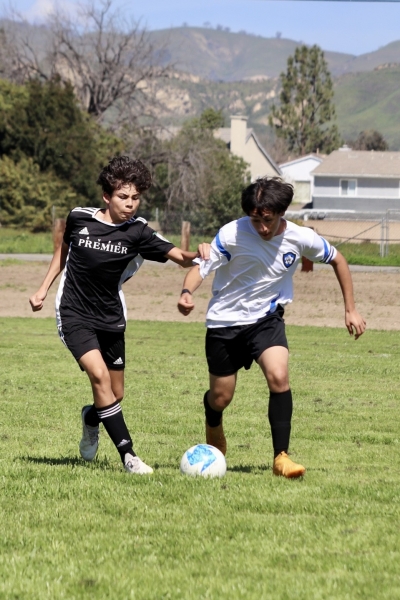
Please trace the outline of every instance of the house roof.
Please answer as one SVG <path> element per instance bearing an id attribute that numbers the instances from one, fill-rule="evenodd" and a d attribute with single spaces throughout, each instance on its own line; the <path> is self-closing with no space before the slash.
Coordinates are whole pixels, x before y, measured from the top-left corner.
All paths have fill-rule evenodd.
<path id="1" fill-rule="evenodd" d="M 279 175 L 281 174 L 281 170 L 279 166 L 272 158 L 264 148 L 259 141 L 256 134 L 252 128 L 246 128 L 246 139 L 245 143 L 247 143 L 251 136 L 254 140 L 254 141 L 261 152 L 269 162 Z M 231 139 L 231 127 L 224 127 L 216 130 L 214 135 L 219 139 L 220 139 L 228 145 L 230 145 Z"/>
<path id="2" fill-rule="evenodd" d="M 331 175 L 353 177 L 361 176 L 366 177 L 384 177 L 389 178 L 393 177 L 400 178 L 400 152 L 355 151 L 348 148 L 344 148 L 333 152 L 319 165 L 313 170 L 312 175 L 327 176 Z"/>
<path id="3" fill-rule="evenodd" d="M 310 153 L 310 154 L 298 157 L 294 159 L 284 163 L 282 163 L 278 166 L 282 167 L 286 167 L 298 164 L 307 160 L 311 158 L 316 160 L 320 163 L 324 160 L 325 156 L 326 155 L 322 156 L 318 154 L 312 153 Z"/>

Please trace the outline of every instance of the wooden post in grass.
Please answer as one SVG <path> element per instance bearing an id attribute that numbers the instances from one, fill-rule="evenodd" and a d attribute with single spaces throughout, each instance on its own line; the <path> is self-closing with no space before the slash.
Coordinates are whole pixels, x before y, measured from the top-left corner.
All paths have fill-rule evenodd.
<path id="1" fill-rule="evenodd" d="M 185 251 L 189 251 L 190 245 L 190 231 L 191 223 L 188 221 L 182 221 L 181 236 L 180 248 Z"/>
<path id="2" fill-rule="evenodd" d="M 66 224 L 66 219 L 56 218 L 53 223 L 53 247 L 54 253 L 58 248 L 62 242 Z"/>

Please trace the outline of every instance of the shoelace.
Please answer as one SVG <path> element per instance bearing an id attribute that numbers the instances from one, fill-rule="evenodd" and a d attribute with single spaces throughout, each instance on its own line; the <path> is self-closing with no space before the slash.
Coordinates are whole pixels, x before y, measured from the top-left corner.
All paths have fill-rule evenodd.
<path id="1" fill-rule="evenodd" d="M 97 442 L 98 438 L 98 428 L 94 428 L 86 425 L 86 428 L 91 445 L 93 445 Z"/>

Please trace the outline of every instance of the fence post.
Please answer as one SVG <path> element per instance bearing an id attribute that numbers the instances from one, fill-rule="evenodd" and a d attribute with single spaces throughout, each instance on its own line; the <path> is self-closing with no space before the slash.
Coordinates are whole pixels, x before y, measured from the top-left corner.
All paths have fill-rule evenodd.
<path id="1" fill-rule="evenodd" d="M 181 240 L 180 247 L 182 250 L 189 251 L 190 245 L 190 229 L 191 223 L 188 221 L 182 221 L 181 236 Z"/>
<path id="2" fill-rule="evenodd" d="M 53 247 L 54 253 L 58 248 L 62 242 L 66 224 L 66 220 L 65 219 L 55 218 L 57 219 L 54 219 L 52 234 L 53 232 Z"/>
<path id="3" fill-rule="evenodd" d="M 385 255 L 385 217 L 382 217 L 381 222 L 381 231 L 380 250 L 380 257 L 384 257 Z"/>

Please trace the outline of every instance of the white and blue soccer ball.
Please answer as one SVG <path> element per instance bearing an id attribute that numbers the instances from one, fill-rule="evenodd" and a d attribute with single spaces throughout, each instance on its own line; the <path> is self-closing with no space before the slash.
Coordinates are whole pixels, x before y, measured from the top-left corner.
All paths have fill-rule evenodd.
<path id="1" fill-rule="evenodd" d="M 184 454 L 181 460 L 180 467 L 181 473 L 192 476 L 213 477 L 223 477 L 226 473 L 226 469 L 227 469 L 225 457 L 220 450 L 209 444 L 201 444 L 190 447 Z"/>

